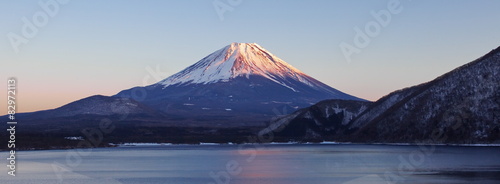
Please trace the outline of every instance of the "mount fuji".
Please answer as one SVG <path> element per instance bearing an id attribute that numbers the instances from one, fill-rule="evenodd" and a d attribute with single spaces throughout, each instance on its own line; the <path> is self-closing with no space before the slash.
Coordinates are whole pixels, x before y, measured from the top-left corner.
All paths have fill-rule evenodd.
<path id="1" fill-rule="evenodd" d="M 57 142 L 68 136 L 84 136 L 81 131 L 89 128 L 94 129 L 101 126 L 101 122 L 113 122 L 115 129 L 111 135 L 107 135 L 106 141 L 117 142 L 125 141 L 134 142 L 150 141 L 155 142 L 176 142 L 181 143 L 201 141 L 234 141 L 258 131 L 261 127 L 266 127 L 272 118 L 282 115 L 288 114 L 326 99 L 336 99 L 360 102 L 365 100 L 346 94 L 327 85 L 307 75 L 283 61 L 260 46 L 254 43 L 233 43 L 212 53 L 185 69 L 167 78 L 149 86 L 137 87 L 124 90 L 112 96 L 95 95 L 72 102 L 58 108 L 30 113 L 20 113 L 15 116 L 27 123 L 19 125 L 31 139 L 23 142 L 34 142 L 51 146 L 45 141 L 39 142 L 47 135 L 53 138 Z M 24 145 L 30 147 L 37 145 Z"/>
<path id="2" fill-rule="evenodd" d="M 316 90 L 331 94 L 343 98 L 356 99 L 353 97 L 342 93 L 316 80 L 300 71 L 269 52 L 255 43 L 233 43 L 209 55 L 196 63 L 176 74 L 158 83 L 166 87 L 173 85 L 192 84 L 207 84 L 219 82 L 230 82 L 244 76 L 247 80 L 251 77 L 263 77 L 295 92 L 300 92 L 293 87 L 299 88 L 298 83 L 304 84 Z"/>
<path id="3" fill-rule="evenodd" d="M 277 110 L 281 111 L 287 108 L 291 111 L 311 105 L 325 99 L 340 99 L 365 101 L 365 100 L 346 94 L 327 85 L 309 76 L 274 55 L 256 43 L 233 43 L 210 54 L 194 64 L 179 72 L 167 78 L 152 85 L 144 87 L 138 87 L 122 91 L 114 97 L 130 97 L 171 117 L 176 117 L 181 120 L 196 121 L 209 121 L 221 124 L 244 125 L 257 125 L 263 123 L 276 114 Z M 145 94 L 135 98 L 134 94 Z"/>
<path id="4" fill-rule="evenodd" d="M 325 99 L 339 99 L 365 101 L 365 100 L 349 95 L 331 87 L 313 78 L 290 65 L 255 43 L 233 43 L 210 54 L 194 64 L 171 76 L 150 86 L 132 88 L 118 93 L 113 97 L 131 97 L 135 100 L 166 114 L 179 120 L 200 121 L 204 122 L 212 120 L 220 125 L 228 123 L 238 126 L 243 125 L 257 125 L 269 120 L 269 118 L 276 115 L 276 111 L 287 111 L 286 107 L 291 111 L 279 113 L 289 113 L 299 108 L 306 107 Z"/>

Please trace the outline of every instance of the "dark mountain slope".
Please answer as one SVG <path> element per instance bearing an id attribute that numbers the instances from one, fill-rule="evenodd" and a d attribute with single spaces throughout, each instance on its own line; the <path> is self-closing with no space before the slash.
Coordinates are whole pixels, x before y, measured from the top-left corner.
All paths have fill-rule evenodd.
<path id="1" fill-rule="evenodd" d="M 272 120 L 269 127 L 260 132 L 260 134 L 268 134 L 271 132 L 280 139 L 284 139 L 289 138 L 289 139 L 305 141 L 307 140 L 312 141 L 330 140 L 336 137 L 343 135 L 343 131 L 347 128 L 349 122 L 355 117 L 366 109 L 367 109 L 371 102 L 356 101 L 350 100 L 325 100 L 307 108 L 301 109 L 291 114 Z"/>
<path id="2" fill-rule="evenodd" d="M 348 142 L 359 142 L 414 143 L 418 142 L 433 143 L 498 143 L 500 139 L 500 47 L 478 59 L 462 66 L 429 82 L 392 92 L 371 104 L 353 101 L 325 101 L 272 121 L 271 125 L 260 133 L 267 133 L 271 131 L 285 139 L 304 140 L 312 139 L 321 140 L 332 140 Z M 332 107 L 351 107 L 339 114 L 332 111 Z M 351 116 L 341 116 L 348 111 Z"/>
<path id="3" fill-rule="evenodd" d="M 353 135 L 346 139 L 361 142 L 418 142 L 441 143 L 489 143 L 499 141 L 500 115 L 500 48 L 497 48 L 484 56 L 472 62 L 462 66 L 427 83 L 394 92 L 377 101 L 374 105 L 363 113 L 350 123 L 350 131 L 355 131 Z"/>

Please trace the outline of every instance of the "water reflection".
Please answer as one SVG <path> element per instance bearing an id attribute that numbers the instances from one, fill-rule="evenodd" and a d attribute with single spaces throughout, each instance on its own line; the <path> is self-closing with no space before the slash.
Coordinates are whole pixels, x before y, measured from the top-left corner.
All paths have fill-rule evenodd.
<path id="1" fill-rule="evenodd" d="M 145 183 L 166 183 L 207 184 L 211 183 L 258 184 L 324 184 L 339 183 L 343 184 L 360 183 L 383 183 L 395 179 L 399 183 L 500 183 L 500 147 L 454 147 L 440 146 L 431 154 L 423 156 L 418 165 L 407 166 L 403 165 L 413 162 L 411 155 L 420 149 L 415 146 L 353 145 L 253 145 L 239 146 L 235 145 L 191 146 L 174 145 L 176 146 L 156 146 L 126 147 L 93 149 L 89 156 L 81 156 L 81 163 L 73 167 L 68 165 L 66 158 L 69 150 L 58 150 L 18 152 L 18 175 L 14 179 L 6 174 L 0 175 L 0 183 L 42 183 L 57 183 L 59 179 L 53 168 L 53 163 L 58 163 L 66 169 L 62 175 L 63 183 L 122 183 L 126 184 Z M 8 153 L 2 152 L 0 156 L 6 157 Z"/>

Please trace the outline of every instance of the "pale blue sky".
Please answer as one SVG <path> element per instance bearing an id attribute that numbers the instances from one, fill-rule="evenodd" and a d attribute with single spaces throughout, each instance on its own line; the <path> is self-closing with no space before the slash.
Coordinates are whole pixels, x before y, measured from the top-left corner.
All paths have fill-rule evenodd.
<path id="1" fill-rule="evenodd" d="M 369 44 L 351 57 L 351 63 L 346 60 L 339 46 L 343 41 L 352 45 L 356 27 L 363 29 L 365 25 L 375 20 L 370 11 L 387 10 L 389 0 L 340 1 L 328 0 L 319 1 L 267 0 L 245 0 L 234 6 L 223 0 L 219 0 L 234 9 L 224 13 L 223 20 L 219 18 L 213 5 L 214 0 L 144 1 L 134 0 L 72 1 L 59 7 L 59 11 L 25 44 L 20 45 L 18 54 L 14 50 L 8 38 L 9 32 L 22 36 L 23 16 L 32 22 L 33 16 L 44 12 L 38 2 L 50 2 L 49 0 L 29 1 L 0 1 L 0 55 L 1 67 L 0 78 L 17 77 L 19 81 L 19 108 L 21 112 L 54 108 L 69 102 L 95 94 L 113 95 L 121 90 L 155 82 L 146 68 L 161 69 L 164 78 L 179 71 L 211 53 L 233 42 L 255 42 L 302 71 L 331 86 L 347 93 L 373 101 L 392 91 L 431 80 L 440 75 L 481 56 L 500 45 L 500 0 L 444 0 L 400 1 L 401 13 L 391 15 L 391 21 L 374 36 Z M 0 104 L 6 104 L 5 99 L 0 97 Z"/>

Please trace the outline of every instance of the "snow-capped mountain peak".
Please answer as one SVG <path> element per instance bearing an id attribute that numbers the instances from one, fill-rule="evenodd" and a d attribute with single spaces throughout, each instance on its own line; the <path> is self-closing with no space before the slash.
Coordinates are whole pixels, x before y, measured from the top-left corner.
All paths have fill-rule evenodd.
<path id="1" fill-rule="evenodd" d="M 278 83 L 293 90 L 293 88 L 287 86 L 283 80 L 294 79 L 310 86 L 314 86 L 315 81 L 311 80 L 312 78 L 295 68 L 269 52 L 259 45 L 255 43 L 233 43 L 219 50 L 218 50 L 185 69 L 157 83 L 166 87 L 178 84 L 203 84 L 219 82 L 226 82 L 234 78 L 242 76 L 249 78 L 253 75 L 259 75 Z"/>

